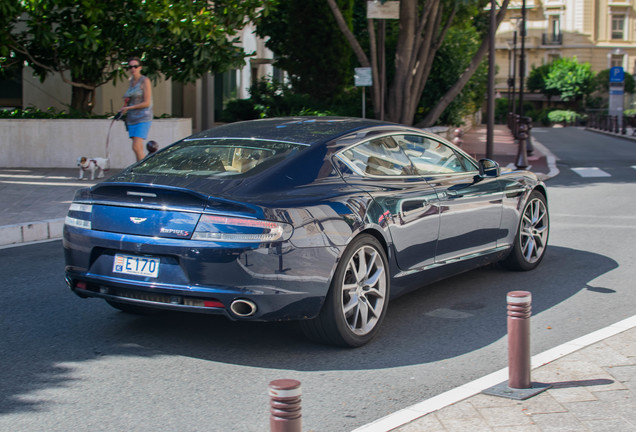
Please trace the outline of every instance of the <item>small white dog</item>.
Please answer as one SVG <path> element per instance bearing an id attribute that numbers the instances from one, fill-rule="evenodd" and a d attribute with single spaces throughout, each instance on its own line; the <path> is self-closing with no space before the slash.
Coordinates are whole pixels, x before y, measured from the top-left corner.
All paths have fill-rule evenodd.
<path id="1" fill-rule="evenodd" d="M 104 172 L 108 170 L 110 162 L 109 158 L 102 158 L 98 157 L 94 158 L 81 157 L 78 158 L 79 174 L 79 179 L 84 179 L 84 172 L 86 171 L 90 172 L 91 176 L 91 180 L 95 180 L 95 175 L 97 172 L 97 178 L 104 178 Z"/>

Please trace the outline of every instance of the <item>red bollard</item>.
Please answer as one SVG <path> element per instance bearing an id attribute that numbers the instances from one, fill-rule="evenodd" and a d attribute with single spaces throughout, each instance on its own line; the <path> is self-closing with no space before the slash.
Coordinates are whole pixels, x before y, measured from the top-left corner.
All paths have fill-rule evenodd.
<path id="1" fill-rule="evenodd" d="M 508 350 L 509 380 L 508 387 L 515 389 L 526 389 L 531 387 L 530 340 L 531 295 L 531 293 L 526 291 L 513 291 L 508 293 L 507 298 L 507 308 Z"/>
<path id="2" fill-rule="evenodd" d="M 551 384 L 531 382 L 530 322 L 532 297 L 530 292 L 524 291 L 512 291 L 507 294 L 507 308 L 508 348 L 509 380 L 482 391 L 484 394 L 522 400 L 532 397 L 550 388 Z"/>
<path id="3" fill-rule="evenodd" d="M 299 381 L 290 379 L 273 380 L 269 385 L 270 407 L 270 432 L 302 432 L 301 402 L 301 385 Z"/>

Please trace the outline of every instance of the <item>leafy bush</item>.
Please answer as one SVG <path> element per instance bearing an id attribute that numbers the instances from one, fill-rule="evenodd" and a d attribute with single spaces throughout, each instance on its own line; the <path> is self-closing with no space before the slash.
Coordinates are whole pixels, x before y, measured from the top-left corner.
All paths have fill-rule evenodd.
<path id="1" fill-rule="evenodd" d="M 359 116 L 361 110 L 360 103 L 361 95 L 357 88 L 347 89 L 332 99 L 328 104 L 317 102 L 309 95 L 297 92 L 289 85 L 267 79 L 261 79 L 249 89 L 251 98 L 229 101 L 221 114 L 221 121 L 228 122 L 260 118 L 288 116 L 330 116 L 334 115 L 347 116 Z"/>
<path id="2" fill-rule="evenodd" d="M 571 110 L 555 110 L 548 113 L 548 119 L 553 123 L 575 123 L 576 121 L 584 119 L 585 117 Z"/>
<path id="3" fill-rule="evenodd" d="M 72 109 L 68 112 L 63 110 L 59 112 L 56 108 L 50 107 L 44 111 L 32 106 L 22 109 L 0 109 L 0 119 L 103 119 L 112 118 L 116 113 L 108 113 L 100 115 L 91 114 Z M 173 117 L 167 114 L 163 114 L 160 116 L 156 116 L 153 118 L 171 118 Z"/>

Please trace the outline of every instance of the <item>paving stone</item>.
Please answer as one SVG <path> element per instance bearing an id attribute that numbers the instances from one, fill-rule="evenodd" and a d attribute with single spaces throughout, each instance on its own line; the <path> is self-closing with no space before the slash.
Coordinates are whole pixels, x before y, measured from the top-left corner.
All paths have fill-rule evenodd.
<path id="1" fill-rule="evenodd" d="M 636 431 L 636 426 L 622 419 L 605 419 L 601 420 L 583 421 L 582 423 L 590 430 L 596 432 L 632 432 Z"/>
<path id="2" fill-rule="evenodd" d="M 450 431 L 457 432 L 467 432 L 490 431 L 492 430 L 481 416 L 478 410 L 468 403 L 459 403 L 442 409 L 436 412 L 435 415 L 442 425 Z"/>
<path id="3" fill-rule="evenodd" d="M 614 347 L 603 342 L 598 343 L 572 354 L 569 359 L 579 361 L 585 361 L 589 363 L 593 363 L 600 366 L 605 366 L 626 364 L 630 364 L 632 361 L 620 351 L 615 350 Z"/>
<path id="4" fill-rule="evenodd" d="M 435 415 L 426 415 L 415 420 L 407 424 L 396 429 L 393 429 L 392 432 L 447 432 L 448 430 L 444 428 Z"/>
<path id="5" fill-rule="evenodd" d="M 576 416 L 566 411 L 565 413 L 539 414 L 533 416 L 533 420 L 538 427 L 544 432 L 579 432 L 590 431 Z"/>
<path id="6" fill-rule="evenodd" d="M 632 364 L 628 365 L 608 367 L 604 368 L 605 370 L 621 383 L 631 381 L 636 381 L 636 364 Z"/>
<path id="7" fill-rule="evenodd" d="M 553 397 L 552 393 L 549 390 L 536 396 L 520 402 L 520 409 L 527 414 L 530 415 L 541 413 L 552 413 L 565 412 L 567 411 L 561 403 Z"/>
<path id="8" fill-rule="evenodd" d="M 492 432 L 542 432 L 541 428 L 534 424 L 530 425 L 522 425 L 510 426 L 496 427 L 492 428 Z"/>
<path id="9" fill-rule="evenodd" d="M 566 387 L 550 389 L 548 391 L 553 398 L 560 403 L 574 402 L 591 401 L 597 400 L 596 396 L 585 387 L 584 386 L 568 387 L 567 389 Z"/>
<path id="10" fill-rule="evenodd" d="M 493 408 L 482 408 L 478 410 L 488 425 L 494 427 L 504 426 L 527 425 L 533 424 L 532 418 L 520 407 L 497 407 Z"/>
<path id="11" fill-rule="evenodd" d="M 475 408 L 492 407 L 497 407 L 508 406 L 513 407 L 518 405 L 519 401 L 513 399 L 495 396 L 483 394 L 480 393 L 470 398 L 470 402 Z"/>
<path id="12" fill-rule="evenodd" d="M 606 345 L 610 346 L 614 350 L 619 353 L 633 360 L 636 356 L 636 331 L 632 329 L 609 338 L 605 341 Z"/>

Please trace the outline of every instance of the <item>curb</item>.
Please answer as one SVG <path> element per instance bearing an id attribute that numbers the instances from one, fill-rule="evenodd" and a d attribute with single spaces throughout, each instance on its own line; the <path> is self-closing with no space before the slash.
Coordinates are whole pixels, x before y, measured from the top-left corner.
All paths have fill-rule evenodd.
<path id="1" fill-rule="evenodd" d="M 60 239 L 62 237 L 65 218 L 54 219 L 34 222 L 21 223 L 12 225 L 0 226 L 0 248 L 6 248 L 36 242 Z"/>
<path id="2" fill-rule="evenodd" d="M 386 432 L 404 425 L 421 417 L 474 396 L 491 387 L 506 381 L 508 377 L 508 367 L 500 370 L 406 408 L 355 429 L 351 432 Z M 636 315 L 594 332 L 558 346 L 531 357 L 531 368 L 535 369 L 581 349 L 628 330 L 636 326 Z"/>

